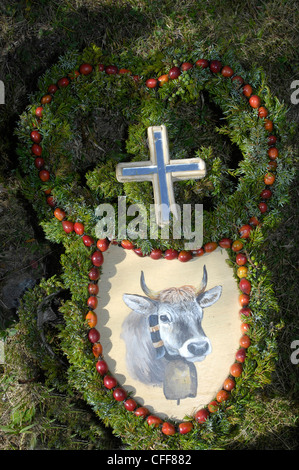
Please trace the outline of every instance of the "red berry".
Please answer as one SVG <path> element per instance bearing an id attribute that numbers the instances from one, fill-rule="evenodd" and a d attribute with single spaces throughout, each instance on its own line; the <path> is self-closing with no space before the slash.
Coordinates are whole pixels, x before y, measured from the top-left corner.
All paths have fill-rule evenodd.
<path id="1" fill-rule="evenodd" d="M 158 79 L 159 85 L 162 86 L 169 81 L 169 77 L 168 74 L 164 74 L 158 77 Z"/>
<path id="2" fill-rule="evenodd" d="M 149 410 L 145 407 L 140 407 L 138 408 L 134 411 L 134 414 L 139 417 L 145 418 L 149 413 Z"/>
<path id="3" fill-rule="evenodd" d="M 247 259 L 246 255 L 242 253 L 238 253 L 236 256 L 236 263 L 240 266 L 244 266 L 246 264 L 247 260 Z"/>
<path id="4" fill-rule="evenodd" d="M 266 203 L 264 202 L 260 202 L 258 206 L 261 213 L 265 213 L 267 211 L 268 207 Z"/>
<path id="5" fill-rule="evenodd" d="M 43 111 L 43 107 L 39 106 L 40 107 L 37 107 L 35 111 L 35 115 L 38 117 L 42 117 Z"/>
<path id="6" fill-rule="evenodd" d="M 247 307 L 244 307 L 240 309 L 239 313 L 240 317 L 243 315 L 247 317 L 250 317 L 251 315 L 251 309 Z"/>
<path id="7" fill-rule="evenodd" d="M 65 213 L 62 209 L 58 208 L 57 207 L 54 211 L 54 216 L 60 221 L 61 221 L 65 218 L 66 214 Z"/>
<path id="8" fill-rule="evenodd" d="M 41 104 L 47 104 L 51 102 L 52 100 L 52 96 L 49 94 L 45 94 L 47 95 L 42 96 L 41 100 Z"/>
<path id="9" fill-rule="evenodd" d="M 204 59 L 200 59 L 196 61 L 196 65 L 199 67 L 203 68 L 207 68 L 209 65 L 209 64 L 208 60 Z"/>
<path id="10" fill-rule="evenodd" d="M 265 130 L 266 130 L 270 132 L 272 132 L 273 128 L 273 121 L 269 120 L 270 119 L 265 119 L 264 126 Z"/>
<path id="11" fill-rule="evenodd" d="M 268 145 L 271 146 L 276 144 L 277 138 L 277 137 L 273 135 L 269 135 L 268 138 Z"/>
<path id="12" fill-rule="evenodd" d="M 240 251 L 243 247 L 243 243 L 239 240 L 235 240 L 232 244 L 231 248 L 232 250 L 232 251 L 236 252 Z"/>
<path id="13" fill-rule="evenodd" d="M 217 393 L 216 398 L 216 400 L 220 403 L 226 401 L 229 397 L 229 392 L 226 390 L 221 390 Z"/>
<path id="14" fill-rule="evenodd" d="M 79 69 L 80 73 L 84 75 L 87 75 L 91 73 L 93 68 L 90 64 L 86 63 L 85 63 L 81 65 Z"/>
<path id="15" fill-rule="evenodd" d="M 104 259 L 103 255 L 101 251 L 96 251 L 92 254 L 91 258 L 91 262 L 92 260 L 93 265 L 98 267 L 102 265 L 104 261 Z"/>
<path id="16" fill-rule="evenodd" d="M 178 256 L 178 260 L 182 262 L 186 262 L 192 259 L 192 255 L 190 251 L 186 251 L 184 250 L 180 252 Z"/>
<path id="17" fill-rule="evenodd" d="M 235 383 L 234 379 L 233 379 L 229 377 L 226 379 L 225 380 L 223 384 L 223 389 L 229 391 L 230 391 L 235 387 Z"/>
<path id="18" fill-rule="evenodd" d="M 71 233 L 73 231 L 74 227 L 74 226 L 73 222 L 65 220 L 63 221 L 62 222 L 63 230 L 67 233 Z"/>
<path id="19" fill-rule="evenodd" d="M 39 143 L 41 142 L 42 138 L 41 134 L 37 131 L 32 131 L 30 135 L 32 141 L 38 144 Z"/>
<path id="20" fill-rule="evenodd" d="M 36 157 L 34 163 L 36 168 L 39 169 L 43 168 L 44 164 L 44 159 L 41 157 Z"/>
<path id="21" fill-rule="evenodd" d="M 204 250 L 201 246 L 201 248 L 194 250 L 192 250 L 192 255 L 196 257 L 202 256 L 204 254 Z"/>
<path id="22" fill-rule="evenodd" d="M 260 97 L 256 95 L 252 95 L 249 99 L 249 103 L 251 107 L 255 108 L 259 108 L 261 103 L 261 101 Z"/>
<path id="23" fill-rule="evenodd" d="M 208 419 L 209 415 L 209 411 L 205 408 L 203 408 L 196 412 L 195 416 L 195 420 L 199 423 L 203 423 L 204 422 Z"/>
<path id="24" fill-rule="evenodd" d="M 130 70 L 125 68 L 121 68 L 119 71 L 119 74 L 122 74 L 120 75 L 125 74 L 131 74 L 131 71 Z"/>
<path id="25" fill-rule="evenodd" d="M 244 293 L 239 296 L 239 302 L 242 307 L 244 307 L 248 305 L 250 301 L 249 295 Z"/>
<path id="26" fill-rule="evenodd" d="M 250 325 L 247 323 L 242 323 L 241 326 L 241 332 L 246 334 L 246 333 L 250 331 Z"/>
<path id="27" fill-rule="evenodd" d="M 50 84 L 48 87 L 47 91 L 51 94 L 55 94 L 58 89 L 57 85 L 55 84 Z"/>
<path id="28" fill-rule="evenodd" d="M 123 388 L 119 387 L 113 391 L 113 396 L 116 401 L 124 401 L 126 399 L 127 395 L 127 393 Z"/>
<path id="29" fill-rule="evenodd" d="M 159 418 L 159 417 L 152 415 L 150 415 L 149 417 L 148 415 L 147 422 L 150 426 L 157 427 L 161 424 L 162 424 L 162 419 Z"/>
<path id="30" fill-rule="evenodd" d="M 254 227 L 258 226 L 260 224 L 258 220 L 255 216 L 251 217 L 249 220 L 249 224 Z"/>
<path id="31" fill-rule="evenodd" d="M 134 244 L 131 241 L 127 240 L 122 240 L 121 242 L 121 246 L 125 249 L 132 249 L 134 248 Z"/>
<path id="32" fill-rule="evenodd" d="M 275 160 L 278 157 L 279 153 L 277 148 L 275 147 L 270 147 L 267 152 L 269 157 L 271 160 Z"/>
<path id="33" fill-rule="evenodd" d="M 172 67 L 169 71 L 169 75 L 168 73 L 170 79 L 174 79 L 178 78 L 181 73 L 180 68 L 176 66 Z"/>
<path id="34" fill-rule="evenodd" d="M 219 245 L 222 249 L 223 248 L 227 249 L 231 247 L 232 241 L 232 240 L 228 238 L 224 238 L 219 241 Z"/>
<path id="35" fill-rule="evenodd" d="M 179 433 L 182 434 L 186 434 L 192 430 L 193 428 L 193 424 L 190 422 L 183 422 L 181 423 L 180 423 L 178 427 L 179 427 Z"/>
<path id="36" fill-rule="evenodd" d="M 32 153 L 37 156 L 41 156 L 42 152 L 42 148 L 41 146 L 37 144 L 33 144 L 31 148 Z"/>
<path id="37" fill-rule="evenodd" d="M 105 252 L 109 247 L 109 241 L 106 237 L 105 239 L 99 239 L 97 242 L 97 247 L 101 252 Z"/>
<path id="38" fill-rule="evenodd" d="M 134 248 L 133 250 L 138 256 L 142 257 L 146 256 L 142 251 L 142 249 L 140 248 Z"/>
<path id="39" fill-rule="evenodd" d="M 267 173 L 264 178 L 264 183 L 267 185 L 272 185 L 274 183 L 275 179 L 275 175 L 272 173 Z"/>
<path id="40" fill-rule="evenodd" d="M 246 224 L 247 225 L 244 225 L 240 228 L 239 233 L 240 233 L 240 237 L 245 239 L 249 238 L 250 234 L 252 230 L 252 227 L 250 225 Z"/>
<path id="41" fill-rule="evenodd" d="M 99 64 L 98 66 L 98 70 L 101 72 L 103 72 L 105 69 L 105 65 L 103 64 Z"/>
<path id="42" fill-rule="evenodd" d="M 71 72 L 68 75 L 68 76 L 71 80 L 75 80 L 80 74 L 81 73 L 77 70 L 75 70 Z"/>
<path id="43" fill-rule="evenodd" d="M 249 347 L 251 343 L 250 339 L 248 335 L 244 335 L 240 338 L 240 342 L 239 342 L 241 347 L 243 348 L 247 348 Z"/>
<path id="44" fill-rule="evenodd" d="M 114 377 L 109 375 L 105 375 L 104 380 L 103 378 L 103 383 L 106 388 L 110 390 L 111 389 L 117 386 L 117 381 Z M 104 362 L 103 360 L 102 362 Z"/>
<path id="45" fill-rule="evenodd" d="M 96 369 L 98 373 L 102 376 L 106 375 L 108 371 L 108 367 L 107 363 L 103 360 L 98 360 L 96 364 Z"/>
<path id="46" fill-rule="evenodd" d="M 214 73 L 219 73 L 222 67 L 222 63 L 220 61 L 216 60 L 212 60 L 210 64 L 210 70 Z"/>
<path id="47" fill-rule="evenodd" d="M 89 279 L 94 281 L 98 280 L 100 276 L 100 272 L 98 268 L 96 267 L 92 268 L 89 272 L 88 277 L 89 275 Z"/>
<path id="48" fill-rule="evenodd" d="M 239 87 L 243 85 L 244 84 L 244 80 L 241 76 L 237 75 L 231 78 L 232 82 L 236 82 Z"/>
<path id="49" fill-rule="evenodd" d="M 166 260 L 170 260 L 177 259 L 178 257 L 178 251 L 174 249 L 167 249 L 165 252 L 164 257 Z"/>
<path id="50" fill-rule="evenodd" d="M 181 70 L 184 71 L 186 71 L 192 68 L 193 68 L 193 64 L 189 62 L 184 62 L 181 66 Z"/>
<path id="51" fill-rule="evenodd" d="M 209 242 L 205 244 L 204 247 L 205 252 L 209 253 L 213 251 L 217 248 L 218 244 L 215 242 Z"/>
<path id="52" fill-rule="evenodd" d="M 66 77 L 62 77 L 64 78 L 59 79 L 57 83 L 57 84 L 60 88 L 64 88 L 68 86 L 70 82 L 68 78 Z"/>
<path id="53" fill-rule="evenodd" d="M 258 115 L 260 118 L 264 118 L 267 117 L 268 113 L 268 111 L 265 107 L 261 106 L 263 107 L 259 107 L 258 111 Z"/>
<path id="54" fill-rule="evenodd" d="M 91 343 L 95 343 L 99 341 L 100 337 L 100 334 L 97 329 L 93 328 L 91 328 L 88 333 L 88 338 Z"/>
<path id="55" fill-rule="evenodd" d="M 85 246 L 89 247 L 93 245 L 94 243 L 94 239 L 91 237 L 87 235 L 84 235 L 82 238 L 82 240 Z"/>
<path id="56" fill-rule="evenodd" d="M 102 354 L 103 350 L 102 345 L 99 343 L 94 343 L 92 347 L 92 351 L 95 357 L 97 358 Z"/>
<path id="57" fill-rule="evenodd" d="M 176 433 L 175 426 L 173 424 L 166 422 L 164 422 L 161 430 L 163 434 L 168 435 L 174 435 Z"/>
<path id="58" fill-rule="evenodd" d="M 162 256 L 162 250 L 160 249 L 153 249 L 150 254 L 150 257 L 155 260 L 160 259 Z"/>
<path id="59" fill-rule="evenodd" d="M 260 197 L 263 199 L 267 199 L 271 198 L 272 194 L 272 191 L 269 189 L 265 189 L 261 192 Z"/>
<path id="60" fill-rule="evenodd" d="M 97 315 L 91 310 L 89 310 L 85 317 L 85 319 L 90 329 L 96 326 L 97 324 Z"/>
<path id="61" fill-rule="evenodd" d="M 75 222 L 74 225 L 74 229 L 75 233 L 79 235 L 83 235 L 84 233 L 84 226 L 83 224 L 79 222 Z"/>
<path id="62" fill-rule="evenodd" d="M 137 405 L 136 401 L 134 399 L 130 398 L 124 402 L 124 407 L 125 407 L 127 411 L 134 411 Z"/>
<path id="63" fill-rule="evenodd" d="M 275 171 L 277 167 L 277 161 L 275 160 L 270 160 L 268 164 L 267 169 L 270 171 Z"/>
<path id="64" fill-rule="evenodd" d="M 246 278 L 242 278 L 239 283 L 239 287 L 242 292 L 249 295 L 251 291 L 251 283 Z"/>
<path id="65" fill-rule="evenodd" d="M 241 363 L 238 362 L 233 364 L 230 369 L 230 372 L 233 377 L 239 377 L 242 373 L 243 368 Z"/>
<path id="66" fill-rule="evenodd" d="M 151 79 L 147 79 L 146 82 L 146 86 L 149 88 L 155 88 L 157 86 L 158 82 L 159 81 L 153 78 L 149 78 Z"/>
<path id="67" fill-rule="evenodd" d="M 232 68 L 226 65 L 222 68 L 221 73 L 224 77 L 230 77 L 232 76 L 234 72 Z"/>
<path id="68" fill-rule="evenodd" d="M 88 293 L 91 295 L 97 295 L 99 291 L 99 288 L 97 284 L 95 283 L 89 283 L 88 288 Z"/>
<path id="69" fill-rule="evenodd" d="M 44 169 L 39 172 L 39 177 L 41 180 L 41 181 L 45 182 L 49 180 L 50 178 L 50 174 L 48 170 L 47 170 Z"/>
<path id="70" fill-rule="evenodd" d="M 114 65 L 108 65 L 105 69 L 106 74 L 111 75 L 117 74 L 118 72 L 118 67 Z"/>
<path id="71" fill-rule="evenodd" d="M 248 84 L 246 84 L 245 86 L 244 84 L 243 91 L 244 96 L 248 97 L 248 99 L 251 95 L 253 90 L 251 86 Z"/>
<path id="72" fill-rule="evenodd" d="M 243 348 L 239 349 L 236 353 L 235 357 L 236 361 L 238 361 L 240 363 L 244 363 L 246 358 L 246 350 Z"/>
<path id="73" fill-rule="evenodd" d="M 211 401 L 208 405 L 208 410 L 212 413 L 217 412 L 219 405 L 219 403 L 215 400 Z"/>
<path id="74" fill-rule="evenodd" d="M 87 301 L 87 306 L 92 310 L 96 309 L 96 308 L 98 304 L 98 300 L 96 296 L 90 296 Z"/>
<path id="75" fill-rule="evenodd" d="M 56 203 L 54 197 L 52 196 L 48 196 L 46 199 L 48 205 L 53 208 L 54 206 L 55 208 Z"/>

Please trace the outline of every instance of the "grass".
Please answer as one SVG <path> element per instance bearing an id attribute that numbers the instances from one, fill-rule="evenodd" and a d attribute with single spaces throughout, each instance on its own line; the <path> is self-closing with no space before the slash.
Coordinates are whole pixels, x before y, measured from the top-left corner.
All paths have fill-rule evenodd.
<path id="1" fill-rule="evenodd" d="M 163 2 L 155 0 L 2 0 L 0 8 L 0 40 L 1 44 L 0 79 L 5 83 L 5 105 L 0 105 L 0 173 L 1 193 L 0 206 L 2 250 L 0 255 L 1 271 L 4 276 L 8 273 L 18 279 L 31 261 L 33 245 L 25 241 L 34 238 L 34 255 L 38 259 L 58 248 L 48 245 L 34 221 L 34 216 L 19 195 L 16 173 L 18 164 L 15 149 L 16 144 L 13 132 L 17 119 L 29 102 L 29 95 L 36 90 L 38 77 L 68 49 L 81 49 L 93 42 L 110 53 L 118 55 L 124 50 L 132 50 L 134 54 L 145 57 L 153 50 L 170 48 L 179 43 L 188 51 L 196 41 L 220 45 L 223 52 L 233 49 L 240 63 L 246 68 L 262 66 L 266 73 L 268 83 L 273 93 L 289 107 L 288 119 L 298 125 L 299 119 L 299 105 L 293 105 L 290 100 L 292 81 L 299 79 L 298 35 L 299 11 L 296 3 L 291 0 L 247 1 L 242 2 L 213 0 L 167 0 Z M 298 283 L 298 264 L 297 229 L 299 225 L 298 186 L 293 186 L 290 196 L 290 204 L 284 208 L 284 222 L 276 232 L 269 235 L 267 254 L 269 266 L 273 273 L 280 310 L 280 316 L 284 323 L 279 340 L 280 353 L 276 372 L 271 385 L 267 386 L 257 398 L 260 412 L 253 414 L 248 410 L 242 431 L 228 446 L 233 449 L 298 449 L 298 430 L 297 426 L 299 381 L 298 366 L 291 363 L 291 342 L 299 338 L 297 289 Z M 14 448 L 29 447 L 33 444 L 18 433 L 14 437 Z M 36 388 L 32 387 L 28 410 L 36 403 Z M 16 383 L 21 372 L 21 367 L 17 362 L 13 371 Z M 9 389 L 10 393 L 21 396 L 19 385 Z M 7 446 L 7 437 L 4 433 L 0 442 L 0 449 Z M 291 144 L 296 145 L 296 136 Z M 24 210 L 28 216 L 23 217 Z"/>

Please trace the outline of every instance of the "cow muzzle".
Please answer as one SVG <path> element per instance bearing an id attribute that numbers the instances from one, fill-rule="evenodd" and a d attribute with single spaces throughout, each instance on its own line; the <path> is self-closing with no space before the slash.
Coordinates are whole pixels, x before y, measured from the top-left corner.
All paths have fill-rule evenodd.
<path id="1" fill-rule="evenodd" d="M 210 341 L 206 338 L 201 339 L 195 338 L 191 338 L 183 344 L 183 346 L 179 350 L 180 357 L 184 357 L 187 361 L 194 362 L 199 362 L 205 359 L 206 356 L 211 353 L 212 350 Z"/>

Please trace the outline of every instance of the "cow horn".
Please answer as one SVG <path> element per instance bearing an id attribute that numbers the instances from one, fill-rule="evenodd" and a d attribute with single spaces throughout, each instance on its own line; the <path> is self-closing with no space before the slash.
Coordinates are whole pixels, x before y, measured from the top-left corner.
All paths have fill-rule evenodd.
<path id="1" fill-rule="evenodd" d="M 141 287 L 144 293 L 150 298 L 156 300 L 154 299 L 158 299 L 159 295 L 159 293 L 160 292 L 151 290 L 146 286 L 145 282 L 144 275 L 143 271 L 141 271 L 141 276 L 140 281 Z"/>
<path id="2" fill-rule="evenodd" d="M 204 264 L 203 271 L 203 277 L 201 283 L 199 287 L 196 291 L 196 295 L 198 295 L 203 292 L 205 291 L 207 284 L 207 274 L 206 267 Z"/>

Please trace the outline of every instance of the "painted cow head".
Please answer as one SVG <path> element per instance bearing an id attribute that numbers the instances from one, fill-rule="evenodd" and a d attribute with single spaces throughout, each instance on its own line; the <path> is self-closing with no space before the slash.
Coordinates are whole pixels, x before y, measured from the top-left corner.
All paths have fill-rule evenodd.
<path id="1" fill-rule="evenodd" d="M 206 291 L 207 279 L 206 267 L 204 265 L 202 282 L 198 288 L 191 286 L 185 286 L 178 288 L 170 288 L 157 292 L 150 290 L 146 285 L 143 272 L 141 272 L 141 287 L 146 297 L 138 295 L 128 294 L 123 294 L 123 299 L 127 306 L 135 312 L 148 318 L 150 332 L 153 346 L 156 348 L 157 357 L 168 355 L 173 357 L 178 356 L 182 357 L 186 360 L 192 362 L 202 361 L 211 351 L 211 345 L 210 341 L 205 334 L 202 327 L 203 309 L 212 305 L 220 298 L 222 290 L 221 286 L 214 287 Z"/>

